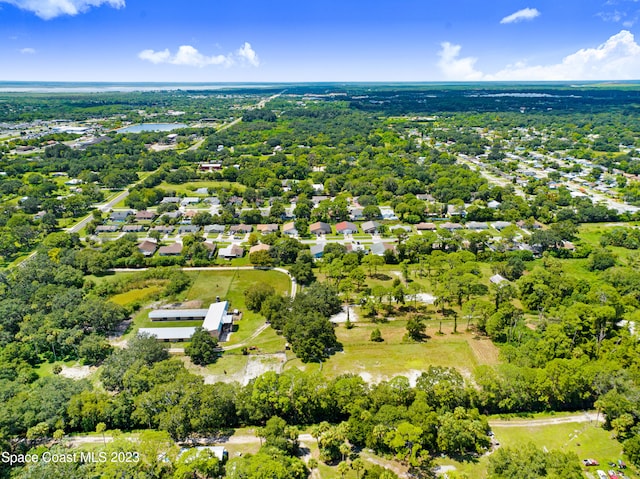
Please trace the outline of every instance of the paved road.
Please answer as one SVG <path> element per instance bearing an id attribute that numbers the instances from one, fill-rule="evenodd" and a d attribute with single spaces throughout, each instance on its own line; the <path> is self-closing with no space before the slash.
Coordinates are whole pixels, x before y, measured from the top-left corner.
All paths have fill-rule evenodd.
<path id="1" fill-rule="evenodd" d="M 122 192 L 114 197 L 106 203 L 98 205 L 96 208 L 104 212 L 111 210 L 114 206 L 124 200 L 129 194 L 129 190 L 131 189 L 143 181 L 141 180 L 131 185 Z M 90 214 L 74 225 L 64 230 L 70 233 L 77 233 L 80 231 L 92 220 L 93 216 Z M 256 108 L 262 108 L 270 101 L 280 96 L 283 92 L 271 96 L 262 100 L 256 104 Z M 241 122 L 241 117 L 231 122 L 224 125 L 217 129 L 216 131 L 222 131 L 231 127 Z M 201 139 L 185 151 L 192 151 L 200 147 L 204 143 L 205 139 Z"/>

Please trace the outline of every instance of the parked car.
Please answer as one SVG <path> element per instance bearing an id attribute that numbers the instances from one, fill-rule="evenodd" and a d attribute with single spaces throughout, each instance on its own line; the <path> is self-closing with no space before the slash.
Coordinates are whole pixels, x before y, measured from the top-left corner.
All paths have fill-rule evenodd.
<path id="1" fill-rule="evenodd" d="M 588 458 L 590 459 L 585 459 L 583 460 L 583 464 L 586 466 L 598 466 L 599 464 L 599 462 L 594 459 Z"/>

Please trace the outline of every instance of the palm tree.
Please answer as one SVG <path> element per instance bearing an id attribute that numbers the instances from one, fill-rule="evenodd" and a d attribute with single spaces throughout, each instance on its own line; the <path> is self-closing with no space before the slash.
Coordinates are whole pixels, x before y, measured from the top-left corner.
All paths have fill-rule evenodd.
<path id="1" fill-rule="evenodd" d="M 343 461 L 339 463 L 337 467 L 338 472 L 341 476 L 343 478 L 349 470 L 350 468 L 349 464 Z"/>
<path id="2" fill-rule="evenodd" d="M 361 458 L 357 458 L 352 462 L 351 467 L 356 473 L 356 479 L 360 479 L 359 478 L 360 473 L 365 467 L 364 461 Z"/>
<path id="3" fill-rule="evenodd" d="M 342 461 L 344 461 L 347 456 L 348 458 L 348 456 L 351 451 L 351 447 L 347 443 L 343 443 L 339 446 L 339 450 L 340 452 L 342 457 Z"/>

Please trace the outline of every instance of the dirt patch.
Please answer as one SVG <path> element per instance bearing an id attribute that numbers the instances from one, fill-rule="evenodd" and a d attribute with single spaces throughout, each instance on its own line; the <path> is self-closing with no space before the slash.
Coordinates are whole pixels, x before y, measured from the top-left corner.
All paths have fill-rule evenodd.
<path id="1" fill-rule="evenodd" d="M 235 372 L 227 372 L 226 370 L 221 374 L 215 374 L 209 373 L 206 369 L 193 365 L 187 356 L 176 356 L 183 361 L 190 372 L 203 376 L 205 384 L 213 384 L 217 382 L 231 383 L 235 381 L 245 386 L 251 380 L 269 371 L 281 373 L 287 359 L 285 353 L 276 353 L 274 354 L 250 355 L 248 357 L 246 366 L 242 370 Z"/>
<path id="2" fill-rule="evenodd" d="M 366 383 L 371 384 L 377 384 L 381 382 L 389 380 L 393 378 L 382 375 L 373 375 L 370 373 L 363 371 L 357 373 Z M 413 369 L 405 373 L 397 374 L 392 377 L 403 376 L 408 378 L 411 387 L 415 387 L 418 378 L 419 378 L 423 371 L 414 370 Z"/>
<path id="3" fill-rule="evenodd" d="M 409 477 L 407 468 L 397 462 L 378 457 L 371 454 L 368 452 L 364 451 L 360 454 L 365 460 L 373 464 L 375 464 L 392 471 L 396 474 L 401 478 L 407 478 Z"/>
<path id="4" fill-rule="evenodd" d="M 69 367 L 63 366 L 62 370 L 59 375 L 68 378 L 78 380 L 85 378 L 92 374 L 97 368 L 88 366 L 77 366 Z"/>
<path id="5" fill-rule="evenodd" d="M 285 353 L 277 353 L 275 354 L 250 356 L 249 360 L 245 369 L 242 384 L 245 385 L 251 380 L 269 371 L 274 371 L 278 373 L 282 372 L 283 367 L 287 359 Z"/>
<path id="6" fill-rule="evenodd" d="M 351 322 L 356 322 L 359 320 L 359 316 L 356 312 L 354 308 L 349 305 L 348 310 L 346 306 L 342 308 L 342 311 L 330 317 L 330 321 L 333 323 L 345 323 L 348 317 Z"/>
<path id="7" fill-rule="evenodd" d="M 499 361 L 499 351 L 489 338 L 475 335 L 477 336 L 468 336 L 467 341 L 477 359 L 479 364 L 484 365 L 496 365 Z"/>
<path id="8" fill-rule="evenodd" d="M 203 301 L 199 300 L 192 300 L 190 301 L 181 302 L 177 303 L 173 303 L 163 306 L 163 308 L 178 309 L 199 309 L 202 307 Z"/>

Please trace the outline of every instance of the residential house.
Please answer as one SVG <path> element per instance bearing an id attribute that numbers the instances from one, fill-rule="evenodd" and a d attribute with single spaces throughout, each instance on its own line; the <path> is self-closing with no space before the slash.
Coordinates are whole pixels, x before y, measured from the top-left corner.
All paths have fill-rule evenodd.
<path id="1" fill-rule="evenodd" d="M 188 218 L 190 222 L 193 218 L 195 216 L 198 214 L 198 211 L 194 210 L 188 210 L 183 214 L 184 218 Z"/>
<path id="2" fill-rule="evenodd" d="M 464 217 L 466 214 L 464 207 L 465 206 L 455 205 L 447 205 L 447 215 L 451 217 L 454 216 L 460 216 Z"/>
<path id="3" fill-rule="evenodd" d="M 229 231 L 230 233 L 235 234 L 239 233 L 244 234 L 251 233 L 253 229 L 254 228 L 250 225 L 242 224 L 237 224 L 239 225 L 234 225 L 230 226 Z"/>
<path id="4" fill-rule="evenodd" d="M 220 205 L 220 201 L 218 197 L 207 197 L 205 198 L 204 198 L 203 202 L 208 204 L 212 206 L 218 206 Z"/>
<path id="5" fill-rule="evenodd" d="M 156 225 L 151 228 L 151 231 L 158 231 L 163 234 L 170 234 L 173 232 L 174 228 L 173 226 L 167 225 Z"/>
<path id="6" fill-rule="evenodd" d="M 295 226 L 295 222 L 289 222 L 284 224 L 283 223 L 282 230 L 283 234 L 290 236 L 297 236 L 298 232 Z"/>
<path id="7" fill-rule="evenodd" d="M 314 207 L 317 207 L 320 202 L 330 199 L 330 197 L 326 195 L 315 195 L 311 197 L 311 200 Z"/>
<path id="8" fill-rule="evenodd" d="M 523 228 L 524 229 L 528 228 L 527 223 L 525 220 L 521 220 L 516 223 L 516 224 L 519 228 Z M 534 229 L 541 229 L 544 225 L 536 220 L 533 224 L 532 227 Z"/>
<path id="9" fill-rule="evenodd" d="M 352 208 L 351 207 L 349 214 L 349 218 L 353 221 L 361 221 L 365 219 L 363 213 L 363 208 L 356 207 Z"/>
<path id="10" fill-rule="evenodd" d="M 329 234 L 332 232 L 331 227 L 329 224 L 322 222 L 315 222 L 309 226 L 309 230 L 311 234 L 313 234 L 317 236 Z"/>
<path id="11" fill-rule="evenodd" d="M 487 206 L 492 209 L 497 209 L 501 204 L 500 202 L 495 200 L 492 200 L 487 203 Z"/>
<path id="12" fill-rule="evenodd" d="M 496 274 L 492 276 L 489 279 L 491 283 L 498 285 L 505 282 L 508 282 L 508 280 L 501 275 L 500 274 Z"/>
<path id="13" fill-rule="evenodd" d="M 244 200 L 240 197 L 236 196 L 231 196 L 228 200 L 228 204 L 234 205 L 234 206 L 238 207 L 242 205 L 243 201 Z"/>
<path id="14" fill-rule="evenodd" d="M 208 225 L 204 226 L 204 232 L 208 234 L 217 234 L 224 233 L 225 229 L 226 229 L 225 225 L 215 224 L 211 225 Z"/>
<path id="15" fill-rule="evenodd" d="M 116 225 L 98 225 L 95 230 L 96 233 L 113 233 L 118 231 L 120 227 Z"/>
<path id="16" fill-rule="evenodd" d="M 378 222 L 374 221 L 367 221 L 361 224 L 361 226 L 364 233 L 369 234 L 376 234 L 380 225 Z"/>
<path id="17" fill-rule="evenodd" d="M 188 206 L 190 205 L 199 203 L 202 199 L 198 197 L 185 197 L 181 199 L 180 204 L 182 206 Z"/>
<path id="18" fill-rule="evenodd" d="M 324 249 L 325 247 L 325 243 L 320 243 L 322 244 L 316 244 L 311 246 L 310 249 L 311 254 L 314 259 L 318 259 L 322 258 Z"/>
<path id="19" fill-rule="evenodd" d="M 263 243 L 252 246 L 249 250 L 249 254 L 250 254 L 261 251 L 266 251 L 268 252 L 271 248 L 271 246 L 267 244 L 261 244 Z"/>
<path id="20" fill-rule="evenodd" d="M 337 234 L 353 234 L 358 232 L 358 226 L 353 223 L 346 221 L 344 221 L 337 224 L 336 225 L 336 230 Z"/>
<path id="21" fill-rule="evenodd" d="M 487 230 L 489 226 L 486 222 L 482 222 L 470 221 L 466 223 L 466 228 L 470 230 L 480 231 L 481 230 Z"/>
<path id="22" fill-rule="evenodd" d="M 209 252 L 208 254 L 208 258 L 210 258 L 215 254 L 217 247 L 215 243 L 207 242 L 206 241 L 201 243 Z"/>
<path id="23" fill-rule="evenodd" d="M 393 209 L 389 206 L 380 206 L 379 209 L 383 220 L 390 220 L 394 221 L 399 219 L 398 218 Z"/>
<path id="24" fill-rule="evenodd" d="M 434 202 L 435 200 L 432 195 L 428 194 L 417 194 L 416 197 L 419 200 L 423 201 Z"/>
<path id="25" fill-rule="evenodd" d="M 172 203 L 179 204 L 181 200 L 179 197 L 164 197 L 161 201 L 162 204 Z"/>
<path id="26" fill-rule="evenodd" d="M 183 214 L 181 211 L 177 210 L 175 211 L 167 212 L 162 214 L 160 218 L 167 218 L 171 220 L 173 220 L 181 218 Z"/>
<path id="27" fill-rule="evenodd" d="M 371 245 L 369 250 L 372 255 L 380 256 L 384 256 L 386 250 L 394 251 L 396 249 L 395 248 L 394 244 L 388 243 L 386 243 L 376 242 Z"/>
<path id="28" fill-rule="evenodd" d="M 129 233 L 137 233 L 145 231 L 146 227 L 144 225 L 136 224 L 127 224 L 129 225 L 124 225 L 122 228 L 122 232 Z"/>
<path id="29" fill-rule="evenodd" d="M 143 254 L 144 256 L 149 257 L 153 255 L 156 251 L 158 247 L 157 243 L 147 240 L 144 241 L 138 244 L 138 248 L 139 252 Z"/>
<path id="30" fill-rule="evenodd" d="M 110 215 L 110 221 L 119 222 L 125 222 L 130 215 L 134 214 L 134 212 L 130 210 L 126 210 L 122 211 L 113 211 Z"/>
<path id="31" fill-rule="evenodd" d="M 181 254 L 183 249 L 182 243 L 177 243 L 177 242 L 167 246 L 163 246 L 158 249 L 158 254 L 161 256 L 177 256 Z"/>
<path id="32" fill-rule="evenodd" d="M 178 228 L 178 234 L 194 234 L 200 231 L 200 227 L 196 225 L 183 225 Z"/>
<path id="33" fill-rule="evenodd" d="M 434 223 L 429 223 L 421 222 L 416 225 L 417 232 L 418 231 L 434 231 L 438 228 L 437 227 Z"/>
<path id="34" fill-rule="evenodd" d="M 463 227 L 461 224 L 457 223 L 445 222 L 440 225 L 441 228 L 444 229 L 451 231 L 458 230 L 462 229 Z"/>
<path id="35" fill-rule="evenodd" d="M 136 212 L 135 217 L 136 221 L 151 221 L 156 217 L 156 213 L 152 211 L 146 210 L 141 210 Z"/>
<path id="36" fill-rule="evenodd" d="M 504 221 L 496 221 L 491 224 L 491 226 L 495 229 L 499 231 L 501 231 L 506 228 L 512 225 L 512 223 Z"/>
<path id="37" fill-rule="evenodd" d="M 412 232 L 412 228 L 408 225 L 404 225 L 396 224 L 397 225 L 392 225 L 388 227 L 389 231 L 395 234 L 399 233 L 400 232 L 410 233 Z"/>
<path id="38" fill-rule="evenodd" d="M 230 259 L 243 257 L 244 253 L 244 249 L 239 246 L 234 244 L 226 247 L 219 250 L 218 257 L 225 259 Z"/>
<path id="39" fill-rule="evenodd" d="M 211 172 L 218 171 L 222 170 L 222 164 L 220 163 L 201 163 L 199 166 L 199 170 L 202 172 Z"/>
<path id="40" fill-rule="evenodd" d="M 257 224 L 257 229 L 260 233 L 265 234 L 274 233 L 278 231 L 280 227 L 276 224 L 259 224 L 258 226 Z"/>

